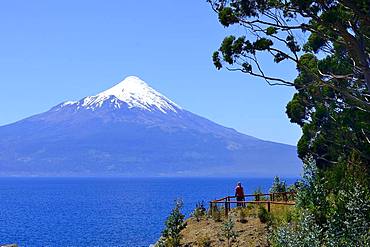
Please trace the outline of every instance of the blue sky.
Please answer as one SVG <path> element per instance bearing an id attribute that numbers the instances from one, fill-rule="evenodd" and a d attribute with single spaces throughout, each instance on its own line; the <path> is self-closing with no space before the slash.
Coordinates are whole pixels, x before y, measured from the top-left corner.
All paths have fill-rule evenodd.
<path id="1" fill-rule="evenodd" d="M 301 132 L 297 126 L 290 123 L 285 113 L 285 106 L 294 93 L 293 88 L 268 86 L 264 81 L 244 74 L 223 70 L 217 71 L 212 64 L 211 55 L 218 47 L 224 36 L 235 32 L 243 34 L 244 29 L 225 29 L 217 22 L 217 17 L 205 0 L 121 1 L 69 1 L 24 1 L 14 0 L 0 2 L 0 125 L 4 125 L 47 110 L 58 103 L 68 100 L 77 100 L 86 96 L 95 94 L 114 85 L 129 75 L 137 75 L 153 87 L 186 109 L 226 126 L 256 137 L 295 145 Z M 288 64 L 276 65 L 266 58 L 262 58 L 265 69 L 276 75 L 294 79 L 296 73 L 294 67 Z"/>

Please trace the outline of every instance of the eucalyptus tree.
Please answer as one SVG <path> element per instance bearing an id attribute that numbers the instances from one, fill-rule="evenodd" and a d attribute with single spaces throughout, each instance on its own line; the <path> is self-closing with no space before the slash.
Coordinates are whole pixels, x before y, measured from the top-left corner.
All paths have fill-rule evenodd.
<path id="1" fill-rule="evenodd" d="M 218 14 L 219 22 L 224 26 L 238 25 L 245 30 L 245 35 L 237 37 L 232 35 L 225 37 L 220 47 L 213 55 L 213 62 L 217 69 L 225 68 L 231 71 L 239 71 L 243 73 L 262 78 L 270 85 L 280 85 L 294 87 L 297 91 L 287 106 L 286 111 L 291 122 L 295 123 L 301 126 L 303 134 L 298 143 L 298 154 L 305 162 L 313 157 L 318 167 L 323 168 L 332 167 L 341 159 L 345 159 L 354 153 L 358 155 L 362 163 L 368 168 L 370 160 L 370 1 L 364 0 L 208 0 L 214 10 Z M 298 76 L 292 81 L 279 75 L 267 74 L 260 59 L 267 54 L 277 64 L 287 62 L 296 67 Z"/>

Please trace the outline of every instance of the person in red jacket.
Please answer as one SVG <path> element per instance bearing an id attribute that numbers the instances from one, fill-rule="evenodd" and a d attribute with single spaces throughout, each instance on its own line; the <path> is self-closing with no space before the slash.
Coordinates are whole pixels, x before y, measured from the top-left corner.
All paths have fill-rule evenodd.
<path id="1" fill-rule="evenodd" d="M 245 200 L 244 188 L 242 187 L 241 182 L 238 182 L 237 185 L 236 189 L 235 187 L 235 193 L 236 199 L 238 202 L 237 204 L 238 208 L 239 206 L 243 206 L 244 208 L 244 203 L 238 203 Z"/>

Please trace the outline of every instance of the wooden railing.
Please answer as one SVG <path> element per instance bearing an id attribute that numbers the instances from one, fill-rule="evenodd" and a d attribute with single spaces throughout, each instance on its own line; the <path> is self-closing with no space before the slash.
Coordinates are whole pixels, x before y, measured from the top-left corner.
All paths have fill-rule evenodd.
<path id="1" fill-rule="evenodd" d="M 235 204 L 239 205 L 244 206 L 248 204 L 267 204 L 267 209 L 269 213 L 271 209 L 271 204 L 294 205 L 295 205 L 295 201 L 294 199 L 296 194 L 296 192 L 280 192 L 279 193 L 275 193 L 253 194 L 249 194 L 244 196 L 244 201 L 236 201 L 236 196 L 227 196 L 223 198 L 214 200 L 209 202 L 210 206 L 210 210 L 213 210 L 215 206 L 219 204 L 223 205 L 225 210 L 225 215 L 226 217 L 231 209 L 231 205 Z M 252 197 L 256 200 L 246 200 L 246 198 L 250 198 L 248 197 Z M 293 200 L 289 200 L 290 196 Z"/>

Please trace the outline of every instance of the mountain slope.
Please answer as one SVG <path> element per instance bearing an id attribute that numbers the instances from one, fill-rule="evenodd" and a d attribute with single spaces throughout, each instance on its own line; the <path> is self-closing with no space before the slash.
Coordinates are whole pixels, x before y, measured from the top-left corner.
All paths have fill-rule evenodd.
<path id="1" fill-rule="evenodd" d="M 89 96 L 75 102 L 69 101 L 58 105 L 44 113 L 33 116 L 12 124 L 0 127 L 0 175 L 94 176 L 98 175 L 147 176 L 270 176 L 274 175 L 297 176 L 301 166 L 296 154 L 296 147 L 265 141 L 239 133 L 232 129 L 224 127 L 183 109 L 150 87 L 139 78 L 130 76 L 115 86 L 94 96 Z"/>

